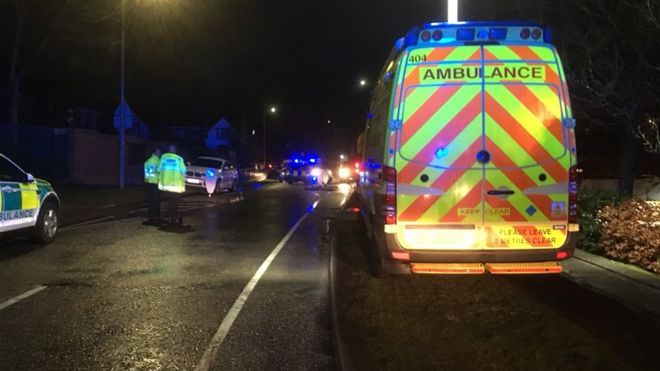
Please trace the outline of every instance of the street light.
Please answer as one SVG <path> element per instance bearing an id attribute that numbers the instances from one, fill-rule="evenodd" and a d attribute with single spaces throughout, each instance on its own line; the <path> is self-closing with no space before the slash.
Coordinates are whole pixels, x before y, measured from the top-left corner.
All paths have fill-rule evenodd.
<path id="1" fill-rule="evenodd" d="M 125 4 L 126 0 L 122 0 L 121 5 L 121 41 L 120 64 L 120 96 L 119 129 L 120 133 L 119 142 L 119 187 L 122 191 L 125 186 L 125 121 L 124 123 L 125 115 L 124 109 L 125 107 Z"/>
<path id="2" fill-rule="evenodd" d="M 266 165 L 266 115 L 268 111 L 270 114 L 274 114 L 278 111 L 276 106 L 271 106 L 271 107 L 264 111 L 263 114 L 263 158 L 264 168 Z"/>
<path id="3" fill-rule="evenodd" d="M 345 155 L 344 154 L 340 154 L 340 167 L 344 166 L 343 165 L 343 162 L 345 158 Z"/>
<path id="4" fill-rule="evenodd" d="M 130 116 L 132 121 L 132 114 L 128 108 L 125 98 L 125 34 L 126 32 L 125 17 L 126 0 L 121 0 L 121 22 L 120 65 L 120 103 L 118 109 L 118 114 L 119 116 L 115 122 L 119 127 L 119 188 L 123 190 L 125 187 L 125 165 L 126 129 L 127 123 L 126 118 Z"/>
<path id="5" fill-rule="evenodd" d="M 359 84 L 360 87 L 366 87 L 367 83 L 367 80 L 363 78 L 361 79 L 360 79 L 358 84 Z"/>
<path id="6" fill-rule="evenodd" d="M 447 4 L 448 6 L 448 22 L 451 23 L 457 23 L 458 21 L 458 0 L 449 0 Z"/>

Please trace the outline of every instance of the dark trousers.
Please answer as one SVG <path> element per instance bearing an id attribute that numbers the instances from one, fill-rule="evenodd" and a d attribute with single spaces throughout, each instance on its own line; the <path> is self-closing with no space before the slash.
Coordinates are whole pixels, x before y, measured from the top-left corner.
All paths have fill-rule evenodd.
<path id="1" fill-rule="evenodd" d="M 149 218 L 160 218 L 160 192 L 157 184 L 146 183 L 146 185 L 148 196 L 148 214 Z"/>
<path id="2" fill-rule="evenodd" d="M 175 219 L 179 218 L 178 206 L 179 198 L 179 193 L 173 192 L 165 192 L 167 201 L 168 203 L 168 217 L 171 219 Z"/>

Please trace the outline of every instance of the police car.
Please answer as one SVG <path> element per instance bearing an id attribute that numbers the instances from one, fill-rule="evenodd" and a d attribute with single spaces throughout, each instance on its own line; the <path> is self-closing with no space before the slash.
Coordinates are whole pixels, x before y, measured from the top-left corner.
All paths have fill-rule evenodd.
<path id="1" fill-rule="evenodd" d="M 413 29 L 397 42 L 382 71 L 374 92 L 366 129 L 362 141 L 364 174 L 360 180 L 361 212 L 370 235 L 377 241 L 372 261 L 372 271 L 378 275 L 385 273 L 439 273 L 544 274 L 561 272 L 562 268 L 557 262 L 571 256 L 579 229 L 577 222 L 577 165 L 575 127 L 565 74 L 557 51 L 550 41 L 550 32 L 543 26 L 526 22 L 464 22 L 459 24 L 434 22 Z"/>
<path id="2" fill-rule="evenodd" d="M 60 205 L 59 198 L 49 183 L 43 180 L 34 178 L 31 174 L 27 173 L 0 152 L 0 233 L 18 230 L 28 230 L 36 240 L 45 243 L 52 242 L 58 229 L 58 216 Z"/>

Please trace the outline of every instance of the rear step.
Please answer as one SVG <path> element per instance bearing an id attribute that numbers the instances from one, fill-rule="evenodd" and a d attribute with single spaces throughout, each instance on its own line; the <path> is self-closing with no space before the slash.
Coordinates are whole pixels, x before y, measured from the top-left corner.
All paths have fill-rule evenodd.
<path id="1" fill-rule="evenodd" d="M 485 273 L 485 268 L 483 264 L 479 263 L 411 263 L 411 269 L 413 273 L 424 274 L 481 274 Z"/>
<path id="2" fill-rule="evenodd" d="M 492 274 L 557 274 L 562 272 L 562 267 L 556 262 L 540 262 L 538 263 L 487 263 L 486 266 L 487 271 Z"/>

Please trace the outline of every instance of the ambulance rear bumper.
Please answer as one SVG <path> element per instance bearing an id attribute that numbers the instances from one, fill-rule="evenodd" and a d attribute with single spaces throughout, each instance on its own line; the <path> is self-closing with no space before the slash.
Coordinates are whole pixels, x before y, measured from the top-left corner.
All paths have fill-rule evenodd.
<path id="1" fill-rule="evenodd" d="M 428 263 L 502 263 L 525 262 L 539 262 L 556 261 L 558 252 L 567 252 L 569 257 L 572 256 L 575 249 L 577 233 L 569 233 L 566 242 L 562 247 L 549 249 L 541 248 L 532 249 L 468 250 L 418 250 L 404 249 L 399 243 L 394 234 L 385 234 L 385 239 L 388 258 L 392 259 L 392 252 L 407 252 L 410 257 L 409 262 Z"/>

